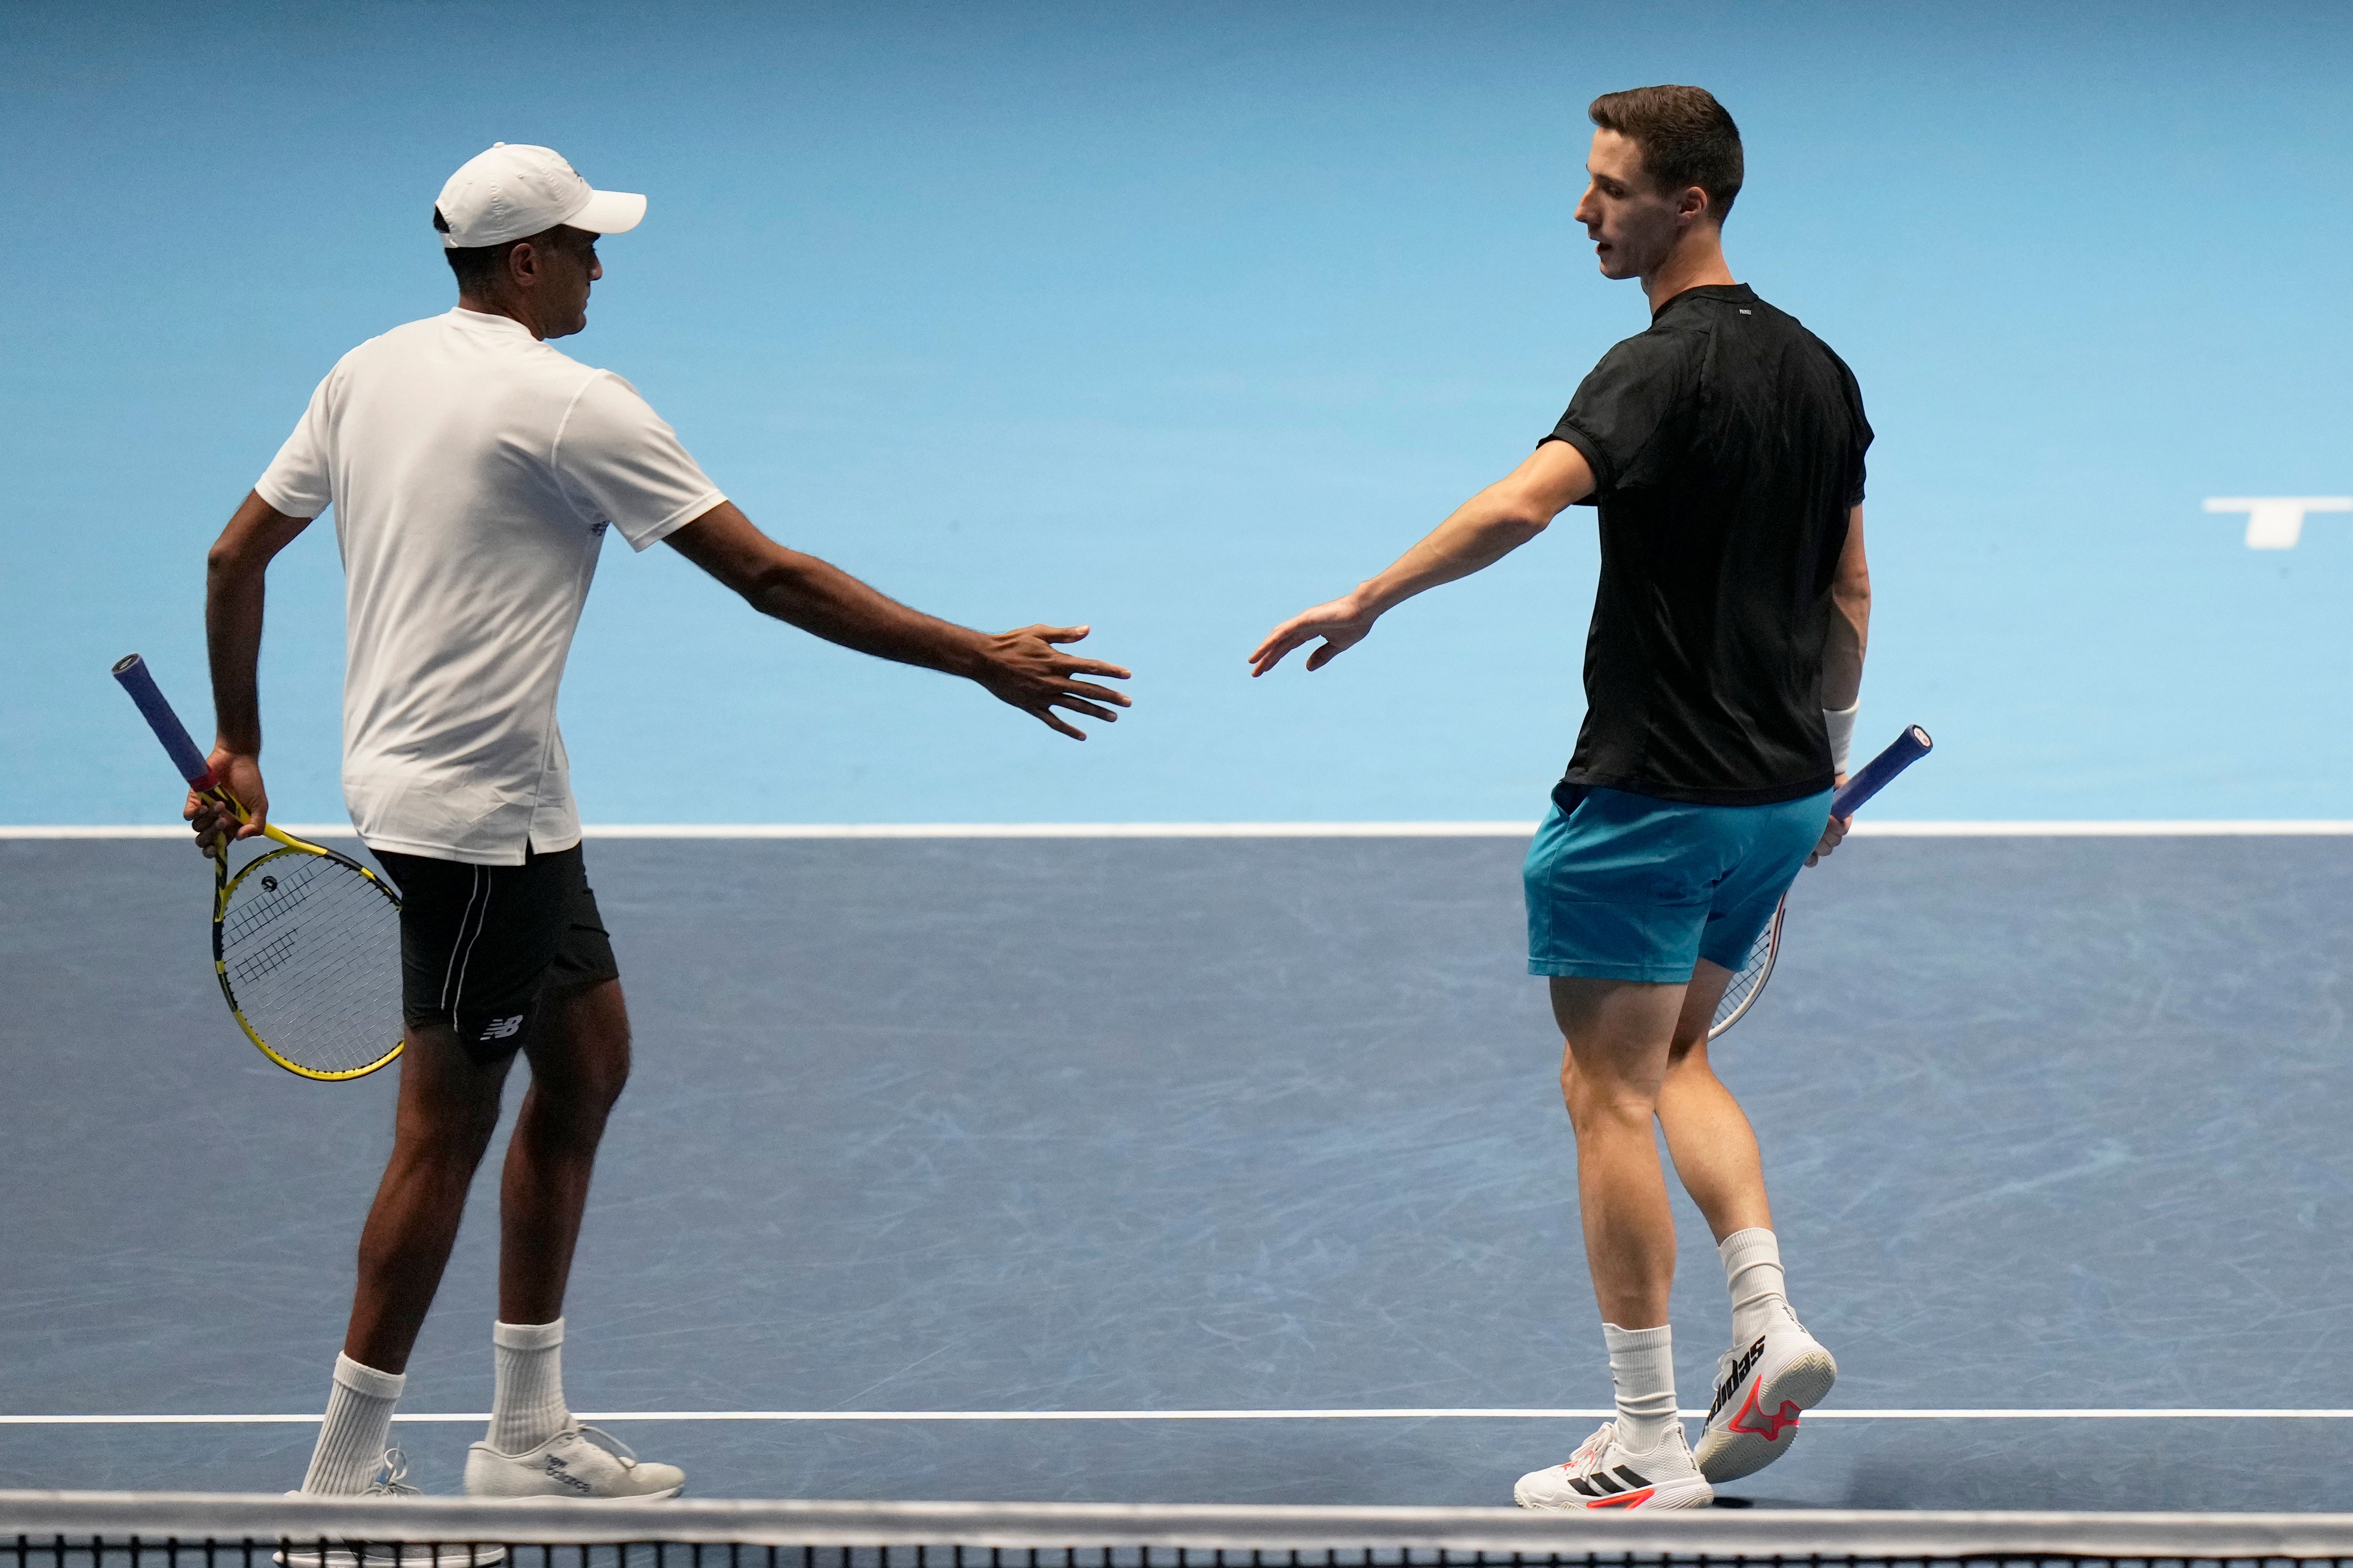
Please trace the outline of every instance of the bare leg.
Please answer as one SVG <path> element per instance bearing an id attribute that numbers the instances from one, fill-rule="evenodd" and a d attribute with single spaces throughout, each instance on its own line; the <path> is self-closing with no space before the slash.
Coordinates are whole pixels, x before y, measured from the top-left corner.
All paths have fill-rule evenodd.
<path id="1" fill-rule="evenodd" d="M 354 1361 L 385 1373 L 403 1372 L 455 1242 L 470 1182 L 496 1124 L 507 1061 L 485 1067 L 473 1061 L 447 1026 L 410 1027 L 402 1057 L 394 1151 L 360 1238 L 357 1286 L 343 1352 Z"/>
<path id="2" fill-rule="evenodd" d="M 1728 970 L 1702 959 L 1687 989 L 1656 1109 L 1678 1176 L 1707 1221 L 1716 1240 L 1749 1227 L 1771 1229 L 1772 1223 L 1757 1145 L 1752 1128 L 1730 1091 L 1711 1070 L 1706 1036 L 1716 1005 L 1732 977 Z"/>
<path id="3" fill-rule="evenodd" d="M 626 1083 L 630 1065 L 629 1025 L 619 981 L 608 980 L 550 995 L 527 1050 L 533 1080 L 521 1106 L 502 1171 L 500 1320 L 517 1324 L 547 1323 L 560 1318 L 597 1148 L 610 1110 Z"/>
<path id="4" fill-rule="evenodd" d="M 1589 1267 L 1604 1321 L 1627 1330 L 1666 1325 L 1675 1250 L 1673 1226 L 1652 1127 L 1676 1024 L 1683 1002 L 1684 984 L 1554 977 L 1550 986 L 1555 1016 L 1567 1042 L 1561 1084 L 1577 1140 L 1579 1203 Z"/>

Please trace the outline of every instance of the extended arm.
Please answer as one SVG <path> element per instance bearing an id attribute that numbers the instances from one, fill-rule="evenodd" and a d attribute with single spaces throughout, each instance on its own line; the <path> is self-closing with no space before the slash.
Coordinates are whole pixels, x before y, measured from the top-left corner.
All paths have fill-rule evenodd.
<path id="1" fill-rule="evenodd" d="M 268 799 L 257 761 L 262 745 L 257 669 L 264 619 L 265 577 L 268 564 L 311 520 L 281 514 L 250 491 L 206 555 L 206 620 L 209 664 L 216 717 L 216 738 L 208 763 L 251 816 L 250 823 L 239 826 L 227 810 L 191 793 L 184 815 L 191 820 L 200 845 L 209 845 L 219 832 L 229 831 L 237 837 L 255 837 L 267 818 Z"/>
<path id="2" fill-rule="evenodd" d="M 1584 455 L 1564 441 L 1546 441 L 1508 477 L 1479 492 L 1383 572 L 1341 597 L 1303 612 L 1276 627 L 1250 656 L 1253 678 L 1269 672 L 1292 650 L 1319 637 L 1324 644 L 1310 654 L 1305 668 L 1315 670 L 1367 636 L 1380 615 L 1418 593 L 1481 571 L 1542 532 L 1563 509 L 1592 493 L 1596 482 Z"/>
<path id="3" fill-rule="evenodd" d="M 913 610 L 817 557 L 787 549 L 767 537 L 731 503 L 724 502 L 668 536 L 680 552 L 765 614 L 838 644 L 873 656 L 971 679 L 1005 702 L 1029 712 L 1063 734 L 1084 741 L 1086 734 L 1052 711 L 1059 708 L 1112 722 L 1118 716 L 1109 708 L 1131 706 L 1126 694 L 1072 678 L 1081 674 L 1124 680 L 1130 672 L 1117 666 L 1063 654 L 1055 645 L 1081 640 L 1089 628 L 1034 626 L 1001 634 L 983 634 Z"/>

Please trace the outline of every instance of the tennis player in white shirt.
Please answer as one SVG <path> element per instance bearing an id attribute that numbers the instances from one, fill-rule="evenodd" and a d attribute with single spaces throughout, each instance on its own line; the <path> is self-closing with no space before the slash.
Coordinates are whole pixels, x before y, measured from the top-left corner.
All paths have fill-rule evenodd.
<path id="1" fill-rule="evenodd" d="M 1110 721 L 1129 698 L 1095 681 L 1129 671 L 1060 650 L 1088 628 L 1038 626 L 987 635 L 916 613 L 827 563 L 771 542 L 712 486 L 668 426 L 624 379 L 569 359 L 548 342 L 584 330 L 600 237 L 636 226 L 645 197 L 596 190 L 549 148 L 499 143 L 456 171 L 433 215 L 459 289 L 458 308 L 365 342 L 340 361 L 207 557 L 206 618 L 218 733 L 209 762 L 254 817 L 243 827 L 204 800 L 186 807 L 200 842 L 256 833 L 267 815 L 257 680 L 268 563 L 331 505 L 348 581 L 343 785 L 354 826 L 401 889 L 405 1030 L 395 1148 L 361 1237 L 354 1303 L 304 1492 L 406 1491 L 386 1438 L 412 1347 L 438 1287 L 516 1053 L 528 1058 L 531 1079 L 504 1161 L 493 1418 L 465 1467 L 468 1493 L 496 1496 L 663 1497 L 681 1489 L 681 1469 L 646 1461 L 571 1416 L 559 1377 L 564 1297 L 596 1147 L 629 1067 L 629 1026 L 613 953 L 586 879 L 555 701 L 570 644 L 608 527 L 638 551 L 666 542 L 764 613 L 859 651 L 965 677 L 1069 737 L 1086 738 L 1063 712 Z"/>

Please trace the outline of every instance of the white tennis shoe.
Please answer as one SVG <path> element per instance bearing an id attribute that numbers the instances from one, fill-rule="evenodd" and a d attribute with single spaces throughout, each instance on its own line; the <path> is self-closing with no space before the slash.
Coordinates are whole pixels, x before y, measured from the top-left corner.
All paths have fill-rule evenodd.
<path id="1" fill-rule="evenodd" d="M 289 1539 L 272 1555 L 278 1568 L 485 1568 L 502 1562 L 507 1554 L 503 1546 L 493 1544 L 414 1543 L 332 1540 L 304 1542 Z M 377 1475 L 361 1495 L 378 1498 L 399 1498 L 419 1496 L 419 1489 L 405 1484 L 406 1462 L 401 1449 L 386 1449 Z M 285 1494 L 291 1499 L 314 1495 L 298 1489 Z"/>
<path id="2" fill-rule="evenodd" d="M 1648 1452 L 1633 1453 L 1619 1442 L 1615 1422 L 1608 1422 L 1584 1442 L 1567 1462 L 1525 1475 L 1514 1486 L 1514 1500 L 1522 1509 L 1556 1511 L 1701 1509 L 1711 1505 L 1714 1493 L 1692 1457 L 1680 1422 L 1672 1424 L 1658 1444 Z"/>
<path id="3" fill-rule="evenodd" d="M 509 1455 L 494 1449 L 485 1441 L 471 1445 L 464 1474 L 464 1488 L 468 1496 L 507 1498 L 569 1497 L 584 1500 L 649 1500 L 674 1497 L 684 1488 L 684 1471 L 672 1466 L 638 1460 L 630 1447 L 602 1429 L 574 1422 L 539 1447 L 523 1454 Z"/>
<path id="4" fill-rule="evenodd" d="M 1783 1456 L 1795 1439 L 1802 1412 L 1820 1404 L 1837 1380 L 1834 1358 L 1789 1313 L 1782 1312 L 1766 1332 L 1745 1345 L 1736 1343 L 1719 1359 L 1715 1394 L 1695 1458 L 1701 1470 L 1711 1482 L 1730 1481 L 1757 1472 Z"/>

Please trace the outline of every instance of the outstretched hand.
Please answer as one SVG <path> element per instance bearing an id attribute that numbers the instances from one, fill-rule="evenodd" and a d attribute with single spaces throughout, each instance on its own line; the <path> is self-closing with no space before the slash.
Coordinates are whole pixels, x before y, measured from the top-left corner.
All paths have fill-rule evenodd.
<path id="1" fill-rule="evenodd" d="M 1324 640 L 1307 658 L 1306 669 L 1317 670 L 1368 635 L 1377 618 L 1377 613 L 1363 609 L 1354 593 L 1303 612 L 1275 627 L 1249 657 L 1253 679 L 1273 669 L 1291 651 L 1320 637 Z"/>
<path id="2" fill-rule="evenodd" d="M 1125 693 L 1072 678 L 1082 675 L 1114 679 L 1130 679 L 1130 670 L 1109 663 L 1070 656 L 1055 646 L 1084 639 L 1091 627 L 1057 627 L 1035 625 L 984 637 L 983 668 L 973 678 L 1001 700 L 1032 714 L 1054 730 L 1075 740 L 1086 740 L 1087 733 L 1061 718 L 1053 710 L 1060 708 L 1110 723 L 1119 716 L 1111 709 L 1133 706 Z"/>

